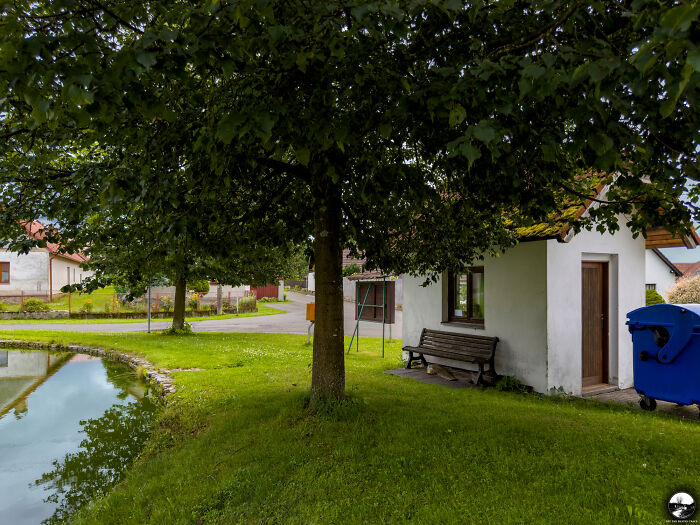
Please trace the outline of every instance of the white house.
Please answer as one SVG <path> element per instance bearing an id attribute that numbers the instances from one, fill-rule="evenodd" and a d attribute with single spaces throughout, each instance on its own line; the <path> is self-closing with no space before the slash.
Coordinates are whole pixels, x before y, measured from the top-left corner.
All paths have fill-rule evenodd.
<path id="1" fill-rule="evenodd" d="M 82 269 L 80 265 L 88 259 L 80 253 L 70 254 L 62 252 L 57 244 L 47 243 L 46 248 L 36 248 L 25 254 L 21 254 L 0 248 L 0 298 L 16 297 L 23 293 L 26 296 L 43 297 L 51 299 L 54 294 L 59 293 L 62 286 L 81 282 L 94 273 Z M 43 235 L 41 231 L 43 227 L 40 222 L 34 221 L 26 226 L 28 234 L 38 239 Z"/>
<path id="2" fill-rule="evenodd" d="M 645 286 L 647 290 L 655 290 L 663 297 L 665 301 L 668 301 L 668 291 L 676 282 L 677 278 L 682 276 L 683 272 L 667 258 L 656 248 L 646 250 Z"/>
<path id="3" fill-rule="evenodd" d="M 620 216 L 621 230 L 614 234 L 585 231 L 576 234 L 568 229 L 527 239 L 500 256 L 488 258 L 462 275 L 444 274 L 437 283 L 423 288 L 424 278 L 404 275 L 403 320 L 403 345 L 418 346 L 422 328 L 499 337 L 495 359 L 497 374 L 513 376 L 541 393 L 560 387 L 567 392 L 579 395 L 584 392 L 612 386 L 623 388 L 633 386 L 631 339 L 625 325 L 627 312 L 645 305 L 645 248 L 684 245 L 692 249 L 700 240 L 696 234 L 679 240 L 661 229 L 650 232 L 646 240 L 640 236 L 635 239 Z M 428 356 L 426 360 L 461 368 L 471 368 L 469 364 Z"/>

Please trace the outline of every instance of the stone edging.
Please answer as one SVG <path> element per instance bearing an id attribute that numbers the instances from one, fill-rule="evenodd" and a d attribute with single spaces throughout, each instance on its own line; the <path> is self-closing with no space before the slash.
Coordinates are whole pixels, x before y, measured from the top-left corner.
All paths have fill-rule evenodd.
<path id="1" fill-rule="evenodd" d="M 0 348 L 11 348 L 73 352 L 87 354 L 105 358 L 123 363 L 135 370 L 142 369 L 144 378 L 156 392 L 163 402 L 168 396 L 176 391 L 172 378 L 169 374 L 158 369 L 151 363 L 145 359 L 111 349 L 107 349 L 70 344 L 66 345 L 58 343 L 46 343 L 18 340 L 10 340 L 0 339 Z"/>

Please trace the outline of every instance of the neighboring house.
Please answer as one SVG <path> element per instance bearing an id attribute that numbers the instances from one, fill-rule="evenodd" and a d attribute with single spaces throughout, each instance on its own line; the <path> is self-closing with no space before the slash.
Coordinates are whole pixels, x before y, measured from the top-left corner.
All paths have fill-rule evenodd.
<path id="1" fill-rule="evenodd" d="M 675 265 L 682 273 L 682 278 L 688 278 L 695 277 L 700 275 L 700 261 L 692 263 L 675 263 Z"/>
<path id="2" fill-rule="evenodd" d="M 645 286 L 647 290 L 655 290 L 663 297 L 665 301 L 668 301 L 668 291 L 676 282 L 677 278 L 683 275 L 683 272 L 663 255 L 657 248 L 646 249 L 645 274 Z"/>
<path id="3" fill-rule="evenodd" d="M 613 386 L 625 388 L 633 385 L 631 338 L 625 325 L 627 313 L 645 304 L 645 249 L 684 245 L 693 249 L 700 241 L 696 234 L 679 239 L 662 230 L 650 231 L 646 240 L 641 236 L 634 238 L 621 216 L 621 230 L 614 234 L 585 231 L 576 234 L 563 222 L 553 227 L 541 225 L 518 232 L 522 242 L 498 257 L 488 257 L 461 275 L 444 274 L 436 284 L 423 287 L 424 277 L 403 276 L 403 345 L 418 346 L 423 328 L 499 337 L 495 361 L 497 374 L 513 376 L 541 393 L 561 387 L 564 391 L 578 395 L 586 391 Z M 428 360 L 456 367 L 470 368 L 468 364 L 428 356 Z M 576 216 L 587 212 L 589 203 L 580 206 Z"/>
<path id="4" fill-rule="evenodd" d="M 94 273 L 82 269 L 80 265 L 88 259 L 80 253 L 70 254 L 61 251 L 58 245 L 48 242 L 46 248 L 36 248 L 25 254 L 21 254 L 4 249 L 0 249 L 0 297 L 18 296 L 22 293 L 26 296 L 41 297 L 52 299 L 54 294 L 59 293 L 62 286 L 81 282 Z M 41 239 L 43 226 L 38 220 L 26 225 L 28 234 L 36 239 Z"/>
<path id="5" fill-rule="evenodd" d="M 356 288 L 356 281 L 359 280 L 357 274 L 351 279 L 343 277 L 343 295 L 346 299 L 350 299 L 354 300 Z M 365 258 L 351 258 L 349 249 L 344 249 L 342 254 L 343 258 L 342 265 L 343 268 L 352 264 L 357 264 L 362 268 L 366 262 Z M 402 291 L 403 287 L 402 276 L 392 276 L 392 279 L 396 282 L 395 286 L 396 294 L 395 296 L 397 305 L 402 305 Z M 358 275 L 364 280 L 375 280 L 381 277 L 382 273 L 378 271 L 364 272 Z M 315 276 L 314 272 L 309 272 L 307 280 L 307 289 L 310 291 L 315 291 Z"/>

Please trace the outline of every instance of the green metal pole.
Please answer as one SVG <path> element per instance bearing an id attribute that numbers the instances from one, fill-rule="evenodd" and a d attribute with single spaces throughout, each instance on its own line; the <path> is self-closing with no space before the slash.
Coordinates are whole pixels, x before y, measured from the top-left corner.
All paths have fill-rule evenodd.
<path id="1" fill-rule="evenodd" d="M 370 289 L 368 288 L 367 292 L 363 301 L 362 306 L 357 317 L 356 326 L 347 351 L 346 353 L 349 353 L 356 334 L 357 332 L 357 337 L 358 343 L 357 341 L 358 350 L 359 352 L 359 324 L 361 316 L 363 312 Z M 359 299 L 359 285 L 356 289 L 356 298 Z M 356 300 L 356 313 L 357 311 L 357 305 L 360 303 Z"/>
<path id="2" fill-rule="evenodd" d="M 383 299 L 382 310 L 383 314 L 382 327 L 382 356 L 384 359 L 385 351 L 385 329 L 386 307 L 386 280 L 384 277 L 383 282 Z"/>

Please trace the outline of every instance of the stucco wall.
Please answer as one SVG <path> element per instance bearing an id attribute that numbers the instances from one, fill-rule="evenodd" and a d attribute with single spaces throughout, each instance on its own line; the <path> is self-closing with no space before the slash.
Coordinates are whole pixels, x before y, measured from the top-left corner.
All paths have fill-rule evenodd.
<path id="1" fill-rule="evenodd" d="M 0 379 L 15 377 L 40 377 L 46 375 L 48 371 L 50 360 L 50 354 L 43 352 L 32 352 L 8 351 L 7 367 L 0 367 Z"/>
<path id="2" fill-rule="evenodd" d="M 668 300 L 668 291 L 676 283 L 676 276 L 664 262 L 651 250 L 645 250 L 646 254 L 646 271 L 645 284 L 656 284 L 656 291 L 660 293 L 667 302 Z"/>
<path id="3" fill-rule="evenodd" d="M 21 255 L 17 253 L 4 250 L 0 250 L 0 262 L 10 262 L 10 284 L 0 284 L 0 295 L 8 295 L 19 294 L 23 291 L 27 294 L 48 294 L 49 286 L 48 274 L 49 254 L 46 250 L 33 250 L 27 254 Z"/>
<path id="4" fill-rule="evenodd" d="M 68 284 L 74 284 L 78 283 L 94 273 L 80 268 L 80 264 L 78 262 L 60 257 L 54 257 L 52 264 L 53 279 L 52 280 L 52 286 L 54 293 L 58 293 L 62 287 Z"/>
<path id="5" fill-rule="evenodd" d="M 548 267 L 547 288 L 548 377 L 547 388 L 562 387 L 565 391 L 577 394 L 581 392 L 582 359 L 582 321 L 581 261 L 601 261 L 609 263 L 609 382 L 624 388 L 632 386 L 633 380 L 631 338 L 625 324 L 627 312 L 645 305 L 645 243 L 641 236 L 634 240 L 625 224 L 626 218 L 620 218 L 621 230 L 614 235 L 584 231 L 575 236 L 567 243 L 560 243 L 555 240 L 547 241 L 547 263 Z"/>
<path id="6" fill-rule="evenodd" d="M 500 339 L 496 355 L 496 369 L 499 374 L 514 376 L 539 391 L 546 390 L 546 373 L 547 277 L 546 272 L 547 258 L 545 241 L 520 244 L 500 257 L 484 260 L 485 323 L 483 328 L 467 328 L 460 324 L 443 322 L 443 280 L 428 287 L 420 287 L 423 279 L 404 275 L 403 298 L 403 345 L 418 345 L 422 328 L 427 328 L 481 335 L 496 336 Z M 446 361 L 428 356 L 428 360 L 464 368 L 472 368 L 468 363 Z"/>

